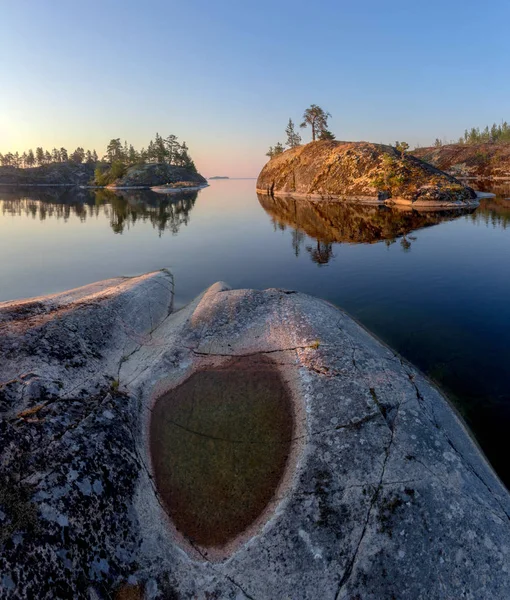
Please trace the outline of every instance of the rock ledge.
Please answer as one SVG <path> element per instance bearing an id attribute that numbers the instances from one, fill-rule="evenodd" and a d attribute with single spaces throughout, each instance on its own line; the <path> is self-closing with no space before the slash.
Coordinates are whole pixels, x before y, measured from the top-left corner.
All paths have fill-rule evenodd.
<path id="1" fill-rule="evenodd" d="M 286 290 L 231 290 L 217 283 L 182 310 L 171 312 L 173 289 L 172 275 L 164 271 L 129 279 L 115 279 L 50 297 L 0 304 L 0 446 L 0 597 L 5 598 L 105 598 L 127 592 L 148 598 L 346 598 L 380 599 L 507 598 L 510 582 L 510 497 L 443 396 L 418 372 L 341 311 L 321 300 Z M 152 404 L 197 371 L 217 368 L 243 357 L 272 364 L 292 391 L 298 411 L 301 443 L 287 484 L 273 500 L 272 513 L 221 561 L 193 549 L 193 540 L 180 540 L 173 532 L 154 485 L 148 439 Z"/>

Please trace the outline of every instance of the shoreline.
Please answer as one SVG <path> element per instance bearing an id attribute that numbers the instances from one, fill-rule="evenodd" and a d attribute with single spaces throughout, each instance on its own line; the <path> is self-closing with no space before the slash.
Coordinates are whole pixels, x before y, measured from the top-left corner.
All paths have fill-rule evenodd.
<path id="1" fill-rule="evenodd" d="M 122 190 L 150 190 L 159 193 L 168 193 L 186 191 L 197 191 L 206 187 L 209 187 L 209 184 L 205 184 L 194 186 L 176 187 L 176 188 L 161 186 L 124 186 L 120 187 L 112 186 L 103 186 L 85 185 L 73 183 L 66 184 L 64 183 L 4 183 L 0 182 L 0 187 L 4 186 L 13 187 L 52 187 L 50 188 L 61 187 L 76 188 L 85 190 L 88 189 L 107 189 L 111 191 Z"/>
<path id="2" fill-rule="evenodd" d="M 421 201 L 413 202 L 409 200 L 397 197 L 384 200 L 380 200 L 372 196 L 348 196 L 309 194 L 289 192 L 276 192 L 270 193 L 266 190 L 256 188 L 256 193 L 271 196 L 276 196 L 291 197 L 313 201 L 321 200 L 342 203 L 360 204 L 378 206 L 386 206 L 390 207 L 393 205 L 401 207 L 415 208 L 460 209 L 478 207 L 480 198 L 495 197 L 494 194 L 488 196 L 483 192 L 476 192 L 477 196 L 472 201 L 460 202 L 435 202 Z"/>

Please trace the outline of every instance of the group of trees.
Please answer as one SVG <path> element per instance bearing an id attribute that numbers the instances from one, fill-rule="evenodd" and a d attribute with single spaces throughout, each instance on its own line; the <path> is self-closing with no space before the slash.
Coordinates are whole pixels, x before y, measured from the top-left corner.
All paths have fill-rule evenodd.
<path id="1" fill-rule="evenodd" d="M 463 138 L 459 138 L 459 143 L 464 143 L 468 144 L 484 142 L 489 142 L 510 141 L 510 125 L 505 121 L 498 125 L 495 122 L 490 129 L 487 125 L 481 132 L 479 128 L 471 128 L 469 131 L 465 130 Z"/>
<path id="2" fill-rule="evenodd" d="M 505 121 L 500 124 L 493 123 L 491 127 L 487 126 L 482 130 L 479 128 L 466 129 L 463 136 L 459 138 L 457 143 L 462 144 L 492 143 L 501 142 L 510 142 L 510 125 Z M 444 145 L 444 142 L 437 137 L 434 143 L 435 147 L 440 147 Z"/>
<path id="3" fill-rule="evenodd" d="M 303 115 L 303 121 L 300 125 L 301 128 L 311 127 L 312 141 L 321 140 L 332 140 L 336 138 L 328 129 L 328 119 L 331 118 L 331 114 L 325 111 L 317 105 L 313 104 L 306 109 Z M 286 147 L 291 148 L 301 145 L 302 139 L 298 132 L 296 132 L 294 123 L 290 117 L 285 132 L 287 138 L 286 145 L 279 142 L 270 147 L 266 155 L 272 158 L 284 152 Z"/>
<path id="4" fill-rule="evenodd" d="M 129 147 L 126 141 L 122 144 L 120 138 L 111 139 L 107 147 L 106 154 L 103 160 L 111 164 L 118 162 L 127 165 L 150 163 L 162 163 L 189 168 L 196 171 L 194 163 L 189 154 L 189 149 L 186 142 L 179 143 L 177 136 L 172 134 L 165 138 L 156 133 L 155 139 L 150 141 L 147 147 L 137 151 L 130 143 Z"/>
<path id="5" fill-rule="evenodd" d="M 143 163 L 166 163 L 171 165 L 180 166 L 196 170 L 194 163 L 189 154 L 189 150 L 185 142 L 180 143 L 176 135 L 170 135 L 164 139 L 157 133 L 154 140 L 150 141 L 147 148 L 143 148 L 139 151 L 125 141 L 121 142 L 120 138 L 110 140 L 105 154 L 101 161 L 112 164 L 119 163 L 125 166 Z M 79 164 L 83 163 L 96 164 L 100 161 L 96 150 L 90 151 L 79 147 L 71 154 L 64 148 L 54 148 L 51 152 L 38 146 L 35 152 L 31 149 L 20 154 L 20 152 L 0 154 L 0 165 L 21 168 L 26 168 L 70 161 Z"/>
<path id="6" fill-rule="evenodd" d="M 55 163 L 59 163 L 71 161 L 75 163 L 81 163 L 85 162 L 91 164 L 98 162 L 98 156 L 96 151 L 85 150 L 80 147 L 70 154 L 65 148 L 53 148 L 51 152 L 40 147 L 37 147 L 35 152 L 31 149 L 20 154 L 19 152 L 2 154 L 0 152 L 0 166 L 9 166 L 19 168 L 27 168 Z"/>
<path id="7" fill-rule="evenodd" d="M 163 138 L 157 132 L 155 139 L 150 141 L 147 149 L 143 148 L 139 151 L 125 141 L 122 145 L 120 138 L 111 139 L 107 147 L 106 154 L 103 159 L 104 163 L 96 165 L 94 176 L 94 183 L 99 186 L 106 186 L 124 175 L 128 167 L 136 164 L 163 163 L 186 168 L 196 172 L 196 167 L 189 154 L 189 150 L 185 142 L 179 144 L 177 136 L 173 135 Z"/>

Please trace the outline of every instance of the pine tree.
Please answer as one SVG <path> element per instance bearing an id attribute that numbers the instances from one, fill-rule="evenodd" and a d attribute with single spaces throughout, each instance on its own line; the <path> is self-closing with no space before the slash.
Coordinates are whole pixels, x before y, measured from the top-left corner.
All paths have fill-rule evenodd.
<path id="1" fill-rule="evenodd" d="M 406 142 L 402 142 L 396 141 L 395 143 L 395 147 L 397 151 L 401 154 L 401 158 L 403 161 L 406 152 L 409 148 L 409 144 Z"/>
<path id="2" fill-rule="evenodd" d="M 138 160 L 138 156 L 132 144 L 129 146 L 128 155 L 128 161 L 130 164 L 134 164 L 139 161 Z"/>
<path id="3" fill-rule="evenodd" d="M 169 165 L 175 164 L 176 159 L 178 158 L 180 145 L 179 145 L 177 136 L 170 134 L 165 140 L 165 144 L 167 151 L 167 155 Z"/>
<path id="4" fill-rule="evenodd" d="M 36 150 L 36 160 L 38 165 L 40 166 L 44 164 L 44 157 L 45 159 L 44 151 L 42 147 L 37 147 Z"/>
<path id="5" fill-rule="evenodd" d="M 331 114 L 325 111 L 317 105 L 313 104 L 305 111 L 303 117 L 303 121 L 299 127 L 304 128 L 310 126 L 312 130 L 312 141 L 315 141 L 317 136 L 323 131 L 327 130 L 328 122 L 328 118 L 331 118 Z"/>
<path id="6" fill-rule="evenodd" d="M 165 144 L 161 136 L 157 133 L 156 133 L 154 145 L 154 155 L 157 163 L 164 163 L 167 155 L 167 151 L 165 147 Z"/>
<path id="7" fill-rule="evenodd" d="M 33 167 L 36 161 L 34 154 L 32 149 L 29 149 L 27 156 L 27 166 L 29 167 Z"/>
<path id="8" fill-rule="evenodd" d="M 319 134 L 318 139 L 322 141 L 327 140 L 334 140 L 335 138 L 334 134 L 332 132 L 327 129 L 323 129 Z"/>
<path id="9" fill-rule="evenodd" d="M 275 146 L 271 146 L 266 154 L 266 156 L 267 156 L 271 159 L 280 154 L 281 154 L 285 151 L 285 147 L 279 141 Z"/>
<path id="10" fill-rule="evenodd" d="M 294 128 L 294 123 L 290 117 L 288 124 L 285 130 L 287 137 L 287 145 L 291 148 L 301 145 L 301 136 L 296 132 Z"/>

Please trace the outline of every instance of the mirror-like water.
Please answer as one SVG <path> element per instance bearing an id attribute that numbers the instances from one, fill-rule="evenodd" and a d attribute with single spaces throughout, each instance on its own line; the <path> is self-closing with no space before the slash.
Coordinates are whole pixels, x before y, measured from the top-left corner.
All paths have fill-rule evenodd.
<path id="1" fill-rule="evenodd" d="M 167 510 L 178 530 L 195 545 L 207 548 L 223 546 L 244 532 L 262 513 L 274 495 L 284 473 L 293 435 L 294 419 L 290 396 L 277 371 L 270 363 L 254 362 L 244 358 L 224 368 L 197 372 L 182 384 L 159 399 L 153 408 L 150 427 L 151 453 L 157 487 Z"/>
<path id="2" fill-rule="evenodd" d="M 479 208 L 466 214 L 411 213 L 370 207 L 306 206 L 256 197 L 254 180 L 219 180 L 197 194 L 162 197 L 153 193 L 116 193 L 56 189 L 0 189 L 0 301 L 55 292 L 113 276 L 137 274 L 167 266 L 175 276 L 177 305 L 182 305 L 215 281 L 224 280 L 234 287 L 283 287 L 317 295 L 341 306 L 442 385 L 457 404 L 502 478 L 510 485 L 510 467 L 508 463 L 510 416 L 510 391 L 508 369 L 510 362 L 510 204 L 510 186 L 498 184 L 498 198 L 483 200 Z"/>

